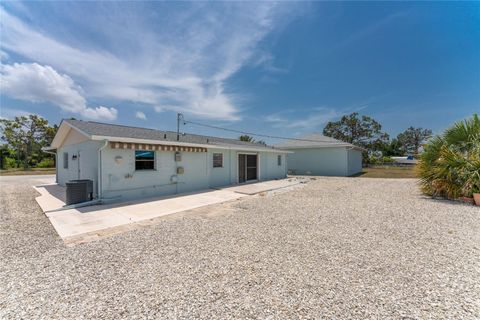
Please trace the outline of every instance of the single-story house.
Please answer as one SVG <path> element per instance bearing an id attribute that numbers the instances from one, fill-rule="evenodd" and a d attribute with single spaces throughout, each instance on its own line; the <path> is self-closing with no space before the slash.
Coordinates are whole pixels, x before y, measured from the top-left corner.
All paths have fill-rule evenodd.
<path id="1" fill-rule="evenodd" d="M 289 140 L 281 144 L 275 145 L 275 148 L 294 152 L 287 155 L 287 162 L 288 170 L 291 174 L 308 175 L 341 176 L 350 176 L 362 171 L 362 152 L 364 149 L 354 145 L 316 133 L 300 137 L 295 140 Z"/>
<path id="2" fill-rule="evenodd" d="M 56 135 L 47 151 L 56 153 L 57 184 L 64 186 L 69 180 L 82 179 L 94 180 L 94 194 L 96 198 L 105 199 L 112 198 L 131 199 L 152 196 L 176 194 L 246 182 L 285 178 L 287 174 L 286 157 L 288 151 L 278 149 L 258 143 L 245 142 L 237 140 L 190 134 L 179 134 L 175 132 L 78 120 L 63 120 Z"/>

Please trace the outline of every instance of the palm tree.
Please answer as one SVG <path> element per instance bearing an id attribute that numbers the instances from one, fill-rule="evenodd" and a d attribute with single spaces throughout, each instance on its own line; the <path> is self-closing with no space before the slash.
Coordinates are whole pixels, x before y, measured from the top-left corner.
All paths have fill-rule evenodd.
<path id="1" fill-rule="evenodd" d="M 443 135 L 434 137 L 426 146 L 423 154 L 421 155 L 418 167 L 418 172 L 420 176 L 420 184 L 423 192 L 432 196 L 438 196 L 453 199 L 463 196 L 471 197 L 472 193 L 480 191 L 480 119 L 476 113 L 471 118 L 456 123 L 444 132 Z"/>

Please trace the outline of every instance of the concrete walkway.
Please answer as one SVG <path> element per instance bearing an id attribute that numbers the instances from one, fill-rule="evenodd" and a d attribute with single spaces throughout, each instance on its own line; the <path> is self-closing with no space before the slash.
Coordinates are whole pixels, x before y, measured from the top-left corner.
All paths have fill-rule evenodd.
<path id="1" fill-rule="evenodd" d="M 43 212 L 47 212 L 60 209 L 65 206 L 66 198 L 66 188 L 54 183 L 47 184 L 34 186 L 32 187 L 41 194 L 37 197 L 35 199 L 41 208 Z"/>
<path id="2" fill-rule="evenodd" d="M 170 197 L 149 199 L 145 199 L 118 204 L 104 205 L 98 205 L 80 208 L 46 213 L 52 224 L 57 232 L 63 239 L 93 232 L 99 231 L 132 223 L 143 221 L 204 206 L 237 199 L 247 196 L 230 191 L 218 190 L 203 190 L 205 191 L 174 197 Z"/>
<path id="3" fill-rule="evenodd" d="M 260 182 L 250 183 L 232 186 L 222 188 L 222 190 L 226 190 L 247 195 L 254 195 L 259 193 L 271 191 L 289 187 L 299 184 L 301 180 L 294 178 L 286 178 L 288 179 L 275 180 Z"/>
<path id="4" fill-rule="evenodd" d="M 58 211 L 49 211 L 61 208 L 64 204 L 64 188 L 54 184 L 38 186 L 34 187 L 42 195 L 35 198 L 64 242 L 75 242 L 83 237 L 91 237 L 97 235 L 105 235 L 110 230 L 121 227 L 122 230 L 129 230 L 131 224 L 136 224 L 164 216 L 206 206 L 238 199 L 263 192 L 289 187 L 301 183 L 295 179 L 284 179 L 280 180 L 261 182 L 224 188 L 217 190 L 210 189 L 192 193 L 173 196 L 159 197 L 106 205 L 98 205 Z"/>

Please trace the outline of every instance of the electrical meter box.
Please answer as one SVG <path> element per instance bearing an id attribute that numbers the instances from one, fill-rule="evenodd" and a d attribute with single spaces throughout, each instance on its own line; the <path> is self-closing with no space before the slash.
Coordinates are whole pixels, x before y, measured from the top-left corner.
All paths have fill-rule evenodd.
<path id="1" fill-rule="evenodd" d="M 175 160 L 176 162 L 180 162 L 181 160 L 181 153 L 179 152 L 175 152 Z"/>
<path id="2" fill-rule="evenodd" d="M 182 167 L 178 167 L 177 170 L 177 174 L 184 174 L 184 168 Z"/>

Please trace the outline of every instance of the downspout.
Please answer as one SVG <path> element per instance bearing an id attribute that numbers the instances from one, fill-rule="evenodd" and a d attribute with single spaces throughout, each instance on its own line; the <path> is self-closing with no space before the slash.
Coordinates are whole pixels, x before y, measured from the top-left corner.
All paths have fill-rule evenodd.
<path id="1" fill-rule="evenodd" d="M 58 159 L 57 152 L 47 151 L 49 150 L 43 150 L 42 148 L 42 151 L 46 153 L 55 155 L 55 165 L 56 173 L 55 182 L 58 183 Z"/>
<path id="2" fill-rule="evenodd" d="M 97 178 L 97 198 L 100 199 L 102 198 L 102 159 L 101 152 L 108 144 L 108 140 L 104 140 L 104 144 L 97 150 L 98 157 Z"/>

